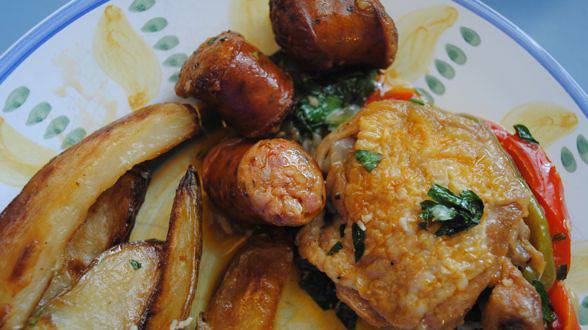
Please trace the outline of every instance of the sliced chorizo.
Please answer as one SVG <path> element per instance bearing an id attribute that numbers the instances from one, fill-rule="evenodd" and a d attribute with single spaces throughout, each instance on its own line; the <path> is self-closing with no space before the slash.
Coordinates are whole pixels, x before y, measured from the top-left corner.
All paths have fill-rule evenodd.
<path id="1" fill-rule="evenodd" d="M 203 169 L 203 180 L 208 194 L 216 205 L 234 219 L 251 223 L 261 223 L 279 226 L 300 226 L 309 222 L 321 212 L 325 205 L 326 192 L 323 177 L 317 164 L 301 146 L 292 141 L 278 138 L 262 140 L 256 143 L 241 139 L 234 139 L 223 142 L 211 150 L 204 160 Z"/>
<path id="2" fill-rule="evenodd" d="M 247 137 L 258 137 L 276 132 L 292 104 L 294 91 L 293 83 L 291 77 L 271 61 L 255 47 L 245 41 L 243 36 L 234 32 L 225 32 L 204 42 L 182 67 L 176 87 L 176 94 L 181 97 L 193 96 L 202 100 L 210 106 L 215 107 L 225 121 L 243 135 Z"/>

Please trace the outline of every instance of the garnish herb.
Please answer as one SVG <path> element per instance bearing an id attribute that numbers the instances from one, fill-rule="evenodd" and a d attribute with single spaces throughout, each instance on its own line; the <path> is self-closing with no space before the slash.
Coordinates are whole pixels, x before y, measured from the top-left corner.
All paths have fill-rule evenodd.
<path id="1" fill-rule="evenodd" d="M 409 101 L 417 104 L 424 105 L 425 105 L 425 102 L 423 100 L 415 98 L 411 98 L 409 99 L 407 100 Z"/>
<path id="2" fill-rule="evenodd" d="M 258 51 L 254 51 L 252 54 L 253 57 L 257 59 L 259 58 L 260 52 Z"/>
<path id="3" fill-rule="evenodd" d="M 328 252 L 327 255 L 330 256 L 334 255 L 335 254 L 340 251 L 343 247 L 343 246 L 342 242 L 338 242 L 334 244 Z"/>
<path id="4" fill-rule="evenodd" d="M 483 214 L 484 207 L 483 202 L 480 197 L 470 190 L 464 190 L 458 196 L 448 189 L 435 183 L 428 192 L 428 196 L 432 199 L 421 202 L 421 214 L 420 216 L 423 221 L 418 226 L 423 229 L 427 229 L 431 224 L 438 223 L 441 225 L 435 233 L 438 236 L 446 235 L 451 236 L 479 224 Z"/>
<path id="5" fill-rule="evenodd" d="M 566 279 L 567 278 L 568 270 L 568 266 L 565 264 L 558 266 L 558 268 L 556 274 L 556 278 L 558 281 L 562 281 Z"/>
<path id="6" fill-rule="evenodd" d="M 365 251 L 365 231 L 361 229 L 357 223 L 353 223 L 352 228 L 352 237 L 354 249 L 354 254 L 356 264 L 358 262 L 359 262 Z"/>
<path id="7" fill-rule="evenodd" d="M 357 150 L 355 153 L 355 160 L 361 164 L 362 164 L 365 169 L 369 172 L 373 171 L 381 161 L 382 159 L 382 155 L 378 153 L 367 150 Z"/>
<path id="8" fill-rule="evenodd" d="M 552 240 L 555 241 L 559 241 L 567 239 L 567 235 L 565 233 L 561 232 L 562 233 L 558 233 L 554 235 L 553 234 Z"/>
<path id="9" fill-rule="evenodd" d="M 133 259 L 130 260 L 131 267 L 135 270 L 137 270 L 141 268 L 142 266 L 143 265 L 139 262 Z"/>
<path id="10" fill-rule="evenodd" d="M 557 318 L 557 317 L 553 309 L 546 290 L 542 283 L 536 279 L 531 282 L 535 288 L 539 295 L 541 299 L 542 307 L 543 318 L 546 323 L 549 324 L 553 323 Z"/>
<path id="11" fill-rule="evenodd" d="M 527 141 L 537 144 L 539 144 L 539 143 L 532 135 L 527 127 L 521 124 L 518 124 L 513 126 L 516 132 L 516 135 L 520 138 Z"/>
<path id="12" fill-rule="evenodd" d="M 339 229 L 340 237 L 344 237 L 345 228 L 346 226 L 345 224 L 341 224 L 339 227 Z"/>
<path id="13" fill-rule="evenodd" d="M 207 43 L 208 46 L 212 45 L 217 39 L 217 37 L 212 37 L 214 38 L 209 39 Z"/>

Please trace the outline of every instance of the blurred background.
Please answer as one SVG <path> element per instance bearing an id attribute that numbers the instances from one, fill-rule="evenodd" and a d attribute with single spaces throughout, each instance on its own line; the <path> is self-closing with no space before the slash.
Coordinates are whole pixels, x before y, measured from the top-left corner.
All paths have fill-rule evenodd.
<path id="1" fill-rule="evenodd" d="M 516 24 L 549 52 L 575 79 L 582 86 L 584 90 L 588 92 L 588 0 L 481 0 Z M 1 54 L 23 34 L 54 11 L 68 2 L 68 0 L 0 0 L 0 52 Z M 209 1 L 207 0 L 193 0 L 197 1 Z"/>

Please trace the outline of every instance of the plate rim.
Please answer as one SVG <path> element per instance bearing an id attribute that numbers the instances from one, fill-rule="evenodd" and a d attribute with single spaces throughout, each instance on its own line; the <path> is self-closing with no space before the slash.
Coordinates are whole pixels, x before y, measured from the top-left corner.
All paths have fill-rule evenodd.
<path id="1" fill-rule="evenodd" d="M 451 0 L 490 23 L 508 36 L 527 51 L 540 65 L 544 67 L 574 101 L 588 119 L 588 95 L 567 71 L 541 46 L 516 25 L 480 0 Z M 94 9 L 111 0 L 72 0 L 66 4 L 28 31 L 0 56 L 0 84 L 2 84 L 14 70 L 36 50 L 52 37 L 66 27 Z"/>

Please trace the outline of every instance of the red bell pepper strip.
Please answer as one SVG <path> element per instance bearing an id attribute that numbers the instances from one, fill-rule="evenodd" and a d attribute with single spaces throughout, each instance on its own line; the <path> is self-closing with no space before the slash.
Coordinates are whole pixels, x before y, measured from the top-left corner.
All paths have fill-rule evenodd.
<path id="1" fill-rule="evenodd" d="M 558 318 L 549 327 L 550 329 L 557 330 L 579 330 L 580 326 L 572 303 L 567 291 L 562 281 L 556 281 L 548 293 L 549 298 L 552 304 L 552 307 Z"/>
<path id="2" fill-rule="evenodd" d="M 406 87 L 402 86 L 394 86 L 389 90 L 384 93 L 382 89 L 378 89 L 367 99 L 366 104 L 378 101 L 391 99 L 396 100 L 402 100 L 407 101 L 412 98 L 418 98 L 419 96 L 418 92 L 413 88 Z"/>

